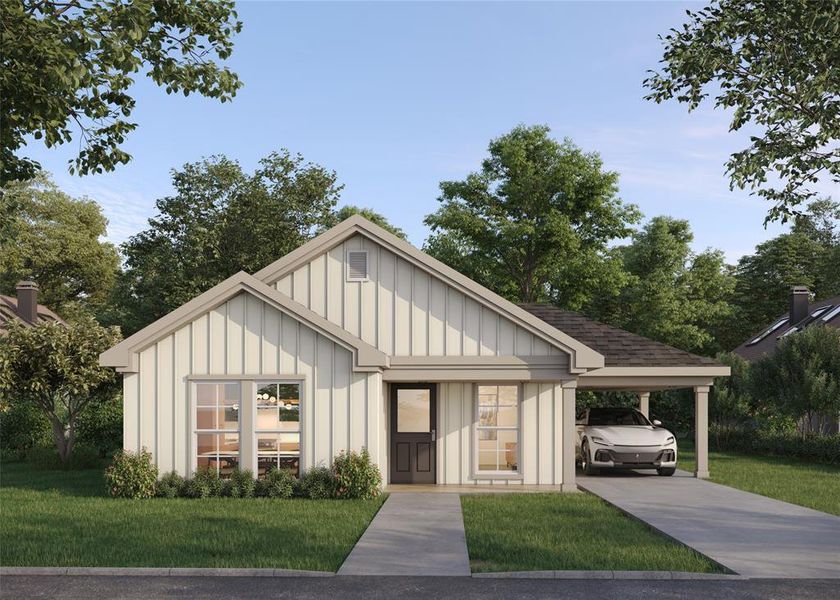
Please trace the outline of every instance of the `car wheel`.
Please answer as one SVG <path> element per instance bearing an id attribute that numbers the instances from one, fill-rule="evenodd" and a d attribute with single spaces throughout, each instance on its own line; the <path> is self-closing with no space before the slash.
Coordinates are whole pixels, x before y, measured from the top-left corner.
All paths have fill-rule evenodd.
<path id="1" fill-rule="evenodd" d="M 658 475 L 663 476 L 671 476 L 675 474 L 676 469 L 672 467 L 670 468 L 658 468 L 657 471 Z"/>
<path id="2" fill-rule="evenodd" d="M 599 469 L 592 466 L 590 458 L 589 448 L 588 441 L 584 440 L 582 444 L 581 451 L 581 463 L 584 474 L 589 475 L 598 475 Z"/>

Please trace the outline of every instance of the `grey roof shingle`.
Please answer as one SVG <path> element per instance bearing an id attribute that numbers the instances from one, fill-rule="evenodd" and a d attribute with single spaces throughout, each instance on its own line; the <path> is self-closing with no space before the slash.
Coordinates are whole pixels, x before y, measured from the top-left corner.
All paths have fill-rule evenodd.
<path id="1" fill-rule="evenodd" d="M 712 358 L 696 355 L 627 331 L 595 321 L 577 312 L 561 309 L 548 304 L 531 303 L 519 305 L 525 310 L 603 355 L 605 359 L 605 366 L 626 367 L 640 366 L 655 367 L 700 366 L 715 366 L 720 364 Z"/>

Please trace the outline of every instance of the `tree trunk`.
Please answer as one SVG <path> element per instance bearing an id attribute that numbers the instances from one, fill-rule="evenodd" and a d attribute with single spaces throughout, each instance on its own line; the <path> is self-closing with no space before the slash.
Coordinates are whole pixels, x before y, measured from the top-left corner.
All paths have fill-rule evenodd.
<path id="1" fill-rule="evenodd" d="M 49 419 L 52 427 L 53 436 L 57 451 L 62 464 L 66 465 L 72 452 L 75 440 L 75 429 L 73 421 L 66 427 L 58 418 L 53 415 L 49 415 Z"/>

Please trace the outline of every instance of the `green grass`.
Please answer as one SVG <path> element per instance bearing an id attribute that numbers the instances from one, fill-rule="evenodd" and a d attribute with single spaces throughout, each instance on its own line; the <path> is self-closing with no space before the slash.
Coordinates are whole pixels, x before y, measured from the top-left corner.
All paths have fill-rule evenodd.
<path id="1" fill-rule="evenodd" d="M 33 471 L 22 463 L 2 464 L 0 475 L 0 564 L 6 566 L 259 567 L 333 571 L 337 570 L 383 502 L 382 498 L 371 501 L 240 499 L 222 498 L 201 500 L 181 499 L 117 500 L 105 496 L 102 472 L 98 470 L 74 471 Z"/>
<path id="2" fill-rule="evenodd" d="M 641 523 L 626 516 L 598 498 L 588 494 L 502 494 L 498 495 L 465 495 L 461 499 L 472 570 L 477 572 L 547 570 L 662 570 L 708 572 L 722 572 L 716 564 L 692 550 L 657 534 Z"/>
<path id="3" fill-rule="evenodd" d="M 833 466 L 817 464 L 795 459 L 746 455 L 717 452 L 710 452 L 709 457 L 711 481 L 739 489 L 811 508 L 840 516 L 840 466 Z M 693 448 L 684 449 L 681 445 L 679 453 L 679 468 L 693 472 L 695 462 Z"/>

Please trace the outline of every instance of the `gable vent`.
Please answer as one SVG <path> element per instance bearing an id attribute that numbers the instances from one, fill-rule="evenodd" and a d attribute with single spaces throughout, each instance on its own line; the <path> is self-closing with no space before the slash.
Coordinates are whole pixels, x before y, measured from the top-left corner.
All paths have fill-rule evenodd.
<path id="1" fill-rule="evenodd" d="M 368 278 L 368 255 L 367 251 L 348 251 L 347 256 L 347 281 L 366 281 Z"/>

